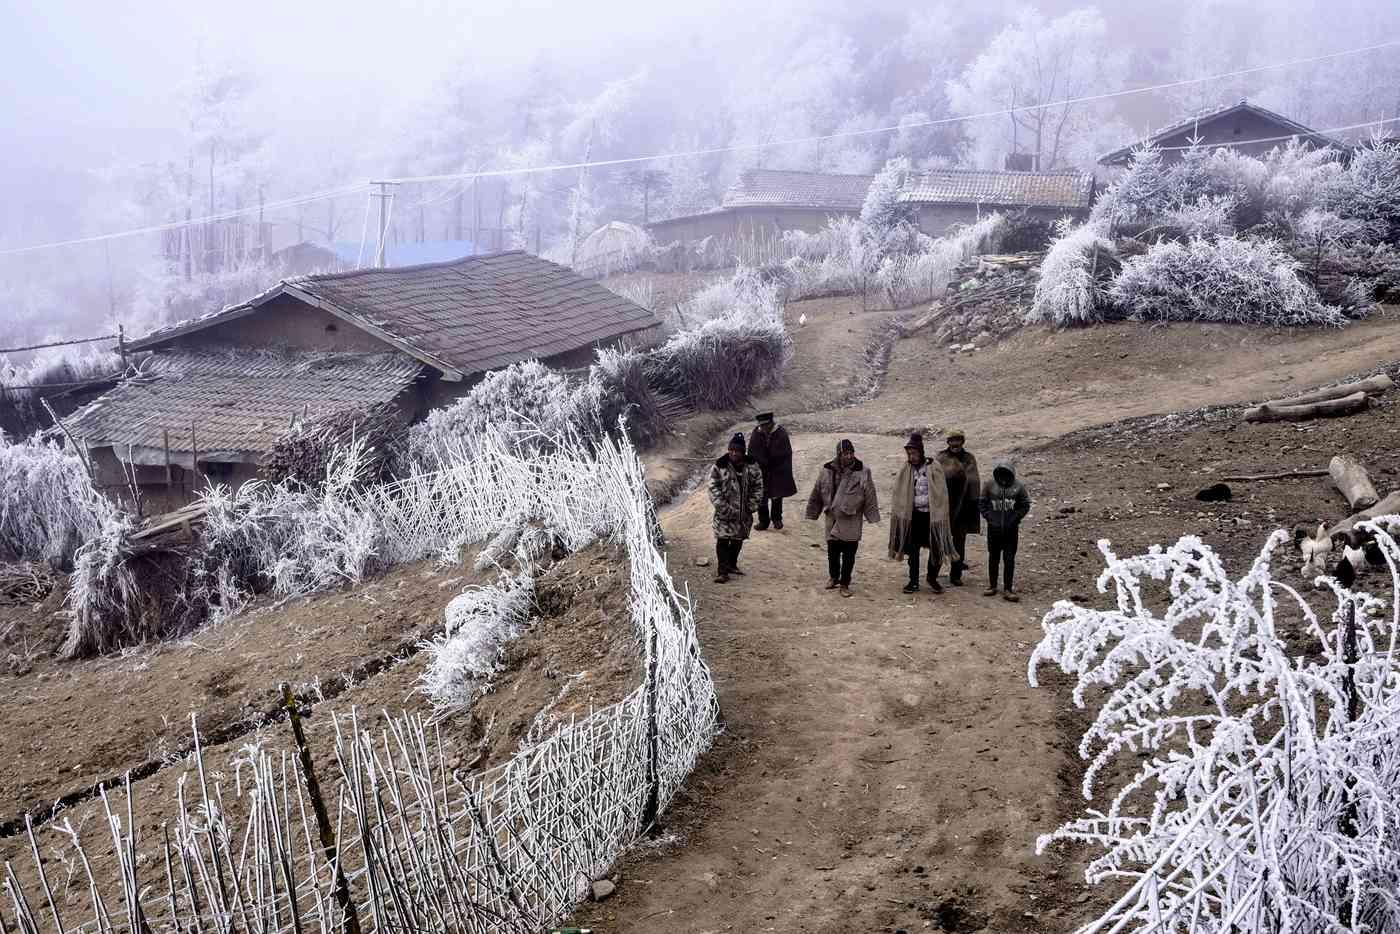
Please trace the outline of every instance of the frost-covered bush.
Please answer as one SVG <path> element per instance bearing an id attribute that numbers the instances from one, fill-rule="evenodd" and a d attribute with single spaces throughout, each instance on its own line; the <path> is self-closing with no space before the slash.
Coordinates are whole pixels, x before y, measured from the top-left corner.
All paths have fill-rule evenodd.
<path id="1" fill-rule="evenodd" d="M 630 436 L 640 445 L 650 445 L 669 431 L 669 423 L 646 377 L 647 355 L 635 350 L 601 349 L 597 353 L 597 361 L 590 369 L 588 381 L 595 397 L 598 423 L 603 426 L 616 426 L 624 418 Z"/>
<path id="2" fill-rule="evenodd" d="M 446 626 L 443 636 L 422 645 L 430 659 L 419 681 L 420 690 L 432 699 L 439 716 L 466 711 L 488 687 L 492 679 L 499 671 L 504 648 L 522 632 L 534 607 L 534 577 L 528 566 L 514 576 L 503 574 L 495 584 L 469 587 L 451 601 L 445 611 Z"/>
<path id="3" fill-rule="evenodd" d="M 1132 558 L 1119 558 L 1101 541 L 1107 566 L 1097 584 L 1114 602 L 1104 610 L 1060 600 L 1043 620 L 1044 637 L 1029 660 L 1032 685 L 1041 664 L 1053 663 L 1075 679 L 1074 703 L 1100 705 L 1080 745 L 1085 800 L 1105 802 L 1038 841 L 1040 852 L 1058 840 L 1102 850 L 1087 868 L 1087 881 L 1129 885 L 1102 917 L 1084 930 L 1245 933 L 1400 931 L 1400 676 L 1395 649 L 1400 642 L 1400 580 L 1394 516 L 1370 524 L 1389 570 L 1389 592 L 1381 596 L 1349 591 L 1328 580 L 1328 608 L 1320 613 L 1271 571 L 1289 535 L 1276 531 L 1247 574 L 1235 581 L 1214 551 L 1193 536 Z M 1300 654 L 1285 636 L 1304 633 L 1314 647 Z M 1113 763 L 1126 764 L 1130 777 L 1116 781 Z"/>
<path id="4" fill-rule="evenodd" d="M 406 446 L 408 462 L 430 464 L 450 455 L 466 438 L 495 434 L 510 438 L 539 438 L 573 430 L 593 419 L 594 398 L 590 393 L 578 391 L 579 387 L 565 375 L 533 359 L 489 373 L 458 402 L 432 411 L 427 418 L 410 429 Z"/>
<path id="5" fill-rule="evenodd" d="M 116 518 L 117 507 L 93 485 L 87 467 L 79 456 L 56 443 L 35 439 L 14 444 L 0 432 L 0 559 L 11 561 L 45 561 L 67 569 L 80 546 L 93 539 Z"/>
<path id="6" fill-rule="evenodd" d="M 1105 230 L 1139 222 L 1148 222 L 1159 217 L 1176 204 L 1160 150 L 1150 145 L 1134 149 L 1128 169 L 1100 195 L 1091 212 L 1091 220 L 1098 223 Z"/>
<path id="7" fill-rule="evenodd" d="M 1335 179 L 1326 191 L 1325 206 L 1338 215 L 1370 223 L 1385 240 L 1393 243 L 1400 242 L 1400 144 L 1378 144 L 1356 150 L 1347 169 Z"/>
<path id="8" fill-rule="evenodd" d="M 909 160 L 904 157 L 897 157 L 888 161 L 872 181 L 862 205 L 858 222 L 881 254 L 886 256 L 918 250 L 920 243 L 920 235 L 916 225 L 916 214 L 912 205 L 901 199 L 904 183 L 911 169 Z"/>
<path id="9" fill-rule="evenodd" d="M 654 310 L 657 301 L 655 283 L 652 278 L 648 277 L 617 284 L 605 279 L 600 282 L 612 292 L 648 310 Z"/>
<path id="10" fill-rule="evenodd" d="M 755 319 L 765 319 L 781 314 L 781 297 L 778 285 L 765 279 L 756 268 L 740 265 L 731 277 L 704 286 L 685 303 L 685 322 L 694 325 L 727 316 Z"/>
<path id="11" fill-rule="evenodd" d="M 1206 196 L 1195 202 L 1181 205 L 1166 210 L 1162 215 L 1165 225 L 1180 231 L 1188 237 L 1212 238 L 1235 234 L 1234 218 L 1239 204 L 1233 195 Z"/>
<path id="12" fill-rule="evenodd" d="M 1273 326 L 1341 325 L 1346 322 L 1338 309 L 1323 304 L 1314 289 L 1299 277 L 1297 262 L 1273 241 L 1249 241 L 1232 236 L 1215 240 L 1193 239 L 1189 243 L 1165 242 L 1153 245 L 1146 254 L 1127 260 L 1109 293 L 1115 305 L 1130 317 L 1140 320 L 1190 320 Z"/>
<path id="13" fill-rule="evenodd" d="M 696 409 L 725 409 L 740 406 L 755 392 L 775 385 L 780 379 L 790 351 L 790 340 L 779 315 L 762 316 L 743 312 L 710 320 L 695 328 L 677 333 L 647 355 L 646 372 L 649 383 L 660 390 L 685 400 Z"/>
<path id="14" fill-rule="evenodd" d="M 928 240 L 919 251 L 889 255 L 883 259 L 877 274 L 877 282 L 889 307 L 901 308 L 937 298 L 943 294 L 955 267 L 977 253 L 988 252 L 1006 224 L 1002 214 L 993 213 L 975 223 L 950 232 L 935 240 Z"/>
<path id="15" fill-rule="evenodd" d="M 1112 254 L 1115 248 L 1106 236 L 1106 220 L 1091 220 L 1077 227 L 1069 220 L 1061 222 L 1058 238 L 1051 246 L 1042 262 L 1032 305 L 1026 315 L 1026 321 L 1048 323 L 1059 327 L 1092 323 L 1103 319 L 1107 302 L 1106 292 L 1095 267 L 1096 256 L 1101 252 Z"/>
<path id="16" fill-rule="evenodd" d="M 835 295 L 858 294 L 867 298 L 883 257 L 879 239 L 857 217 L 837 217 L 831 219 L 823 230 L 816 234 L 794 231 L 784 232 L 784 242 L 796 255 L 786 263 L 792 283 L 788 297 L 793 300 Z"/>

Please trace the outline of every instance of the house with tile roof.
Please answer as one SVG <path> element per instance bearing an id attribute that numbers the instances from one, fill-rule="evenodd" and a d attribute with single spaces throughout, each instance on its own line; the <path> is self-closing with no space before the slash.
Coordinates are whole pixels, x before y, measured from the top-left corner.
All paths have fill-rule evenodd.
<path id="1" fill-rule="evenodd" d="M 1037 219 L 1054 221 L 1066 215 L 1081 218 L 1087 216 L 1096 193 L 1093 175 L 1073 172 L 1012 171 L 941 168 L 910 175 L 900 196 L 900 201 L 913 206 L 920 230 L 931 236 L 939 236 L 955 225 L 972 223 L 991 212 L 1022 213 Z"/>
<path id="2" fill-rule="evenodd" d="M 662 245 L 677 242 L 690 246 L 712 237 L 707 252 L 728 256 L 742 256 L 747 262 L 763 262 L 770 257 L 785 231 L 796 230 L 814 233 L 823 228 L 831 217 L 857 215 L 874 176 L 763 169 L 744 171 L 726 192 L 717 210 L 650 223 L 646 228 L 655 243 Z"/>
<path id="3" fill-rule="evenodd" d="M 146 353 L 138 376 L 125 381 L 66 421 L 67 433 L 90 453 L 101 485 L 121 489 L 134 476 L 141 487 L 158 488 L 205 476 L 236 484 L 255 476 L 260 462 L 295 421 L 314 416 L 389 406 L 406 425 L 463 394 L 485 373 L 530 358 L 562 369 L 587 366 L 597 349 L 660 325 L 653 313 L 558 264 L 520 251 L 396 268 L 380 268 L 288 278 L 246 302 L 160 329 L 126 344 L 128 354 Z"/>
<path id="4" fill-rule="evenodd" d="M 1164 162 L 1178 161 L 1196 143 L 1210 149 L 1228 148 L 1250 156 L 1260 156 L 1295 139 L 1308 146 L 1319 148 L 1331 146 L 1341 152 L 1348 150 L 1345 143 L 1265 108 L 1241 99 L 1238 103 L 1193 114 L 1132 144 L 1120 148 L 1100 158 L 1099 165 L 1121 169 L 1130 163 L 1134 149 L 1150 144 L 1160 150 Z"/>

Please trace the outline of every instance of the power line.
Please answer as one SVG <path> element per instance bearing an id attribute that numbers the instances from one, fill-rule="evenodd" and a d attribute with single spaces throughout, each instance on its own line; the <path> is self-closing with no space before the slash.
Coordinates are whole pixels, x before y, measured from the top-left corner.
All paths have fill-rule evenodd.
<path id="1" fill-rule="evenodd" d="M 444 182 L 496 177 L 505 177 L 598 167 L 607 167 L 727 153 L 752 151 L 925 128 L 1107 100 L 1205 83 L 1392 48 L 1400 46 L 1400 38 L 1376 44 L 1192 78 L 1038 104 L 860 130 L 845 131 L 791 139 L 648 155 L 521 168 L 381 179 L 383 182 L 402 183 Z M 171 230 L 252 214 L 261 209 L 255 206 L 204 217 L 94 236 L 1 250 L 0 256 L 18 255 L 53 248 L 91 243 Z M 363 191 L 363 184 L 267 203 L 260 208 L 266 210 L 298 205 Z M 1392 122 L 1388 119 L 1315 132 L 1329 133 Z"/>
<path id="2" fill-rule="evenodd" d="M 120 339 L 120 335 L 113 334 L 94 337 L 66 340 L 14 348 L 0 348 L 0 354 L 17 353 L 56 347 Z"/>
<path id="3" fill-rule="evenodd" d="M 45 249 L 94 243 L 153 233 L 158 233 L 255 214 L 262 210 L 274 210 L 357 193 L 364 187 L 360 184 L 299 196 L 240 209 L 222 212 L 188 220 L 176 221 L 123 231 L 15 248 L 0 250 L 0 256 L 18 255 Z"/>

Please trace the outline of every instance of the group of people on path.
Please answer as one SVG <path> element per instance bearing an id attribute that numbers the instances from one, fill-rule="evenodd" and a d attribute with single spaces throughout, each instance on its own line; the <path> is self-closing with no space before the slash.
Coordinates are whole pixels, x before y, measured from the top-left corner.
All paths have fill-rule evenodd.
<path id="1" fill-rule="evenodd" d="M 966 449 L 964 432 L 955 429 L 945 434 L 946 447 L 930 459 L 921 434 L 913 433 L 904 447 L 906 460 L 895 482 L 889 541 L 889 556 L 907 559 L 909 578 L 903 593 L 919 592 L 922 553 L 927 550 L 926 581 L 935 594 L 944 592 L 938 578 L 946 561 L 950 585 L 961 586 L 965 569 L 967 536 L 980 533 L 985 519 L 990 584 L 984 595 L 1019 601 L 1013 586 L 1019 527 L 1031 508 L 1030 496 L 1008 460 L 997 461 L 989 479 L 983 483 L 976 457 Z M 749 439 L 737 432 L 711 470 L 708 492 L 713 508 L 717 558 L 716 583 L 727 583 L 732 576 L 745 574 L 738 566 L 739 555 L 757 516 L 757 530 L 783 529 L 783 499 L 796 495 L 791 442 L 785 429 L 776 424 L 773 413 L 761 413 Z M 838 443 L 834 458 L 822 467 L 807 501 L 806 519 L 824 519 L 829 578 L 826 587 L 851 597 L 852 574 L 865 523 L 882 521 L 872 472 L 856 455 L 854 444 L 845 438 Z"/>

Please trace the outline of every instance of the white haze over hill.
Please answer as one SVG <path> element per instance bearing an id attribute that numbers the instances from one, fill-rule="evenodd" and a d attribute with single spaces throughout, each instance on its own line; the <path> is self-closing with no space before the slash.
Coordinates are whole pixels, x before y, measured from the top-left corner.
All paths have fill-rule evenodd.
<path id="1" fill-rule="evenodd" d="M 498 5 L 432 2 L 353 7 L 324 0 L 207 5 L 161 0 L 135 5 L 65 1 L 34 5 L 8 0 L 0 13 L 0 251 L 194 218 L 188 230 L 0 257 L 0 321 L 14 342 L 93 333 L 121 320 L 133 331 L 249 295 L 276 279 L 265 254 L 298 241 L 359 243 L 365 227 L 368 179 L 525 167 L 734 146 L 928 121 L 1229 71 L 1400 38 L 1400 4 L 1367 0 L 1187 0 L 1183 4 L 961 3 L 748 3 L 708 0 L 684 4 L 518 2 Z M 401 186 L 395 203 L 391 241 L 475 239 L 486 249 L 519 247 L 567 257 L 570 242 L 608 219 L 639 221 L 711 208 L 738 171 L 755 166 L 872 173 L 891 156 L 906 155 L 914 165 L 999 165 L 1011 148 L 1038 152 L 1045 168 L 1091 168 L 1095 157 L 1184 111 L 1249 97 L 1319 129 L 1400 116 L 1400 50 L 1392 49 L 1047 112 L 1048 120 L 992 118 L 821 142 L 670 159 L 645 164 Z M 198 223 L 199 218 L 341 187 L 343 194 L 217 224 Z M 1035 80 L 1034 49 L 1041 49 L 1054 80 Z"/>

